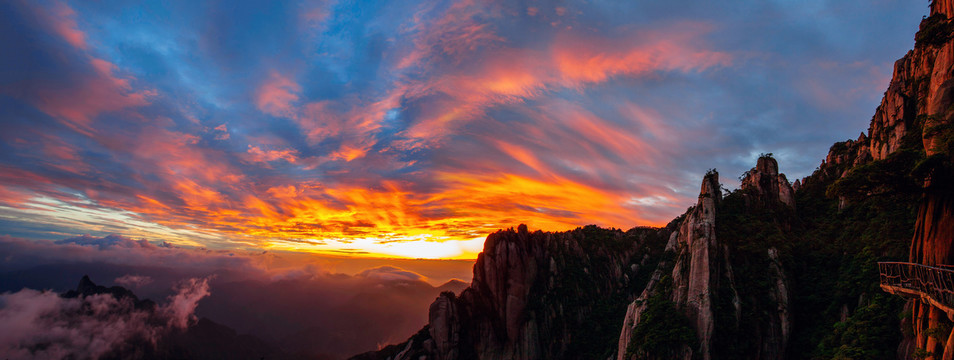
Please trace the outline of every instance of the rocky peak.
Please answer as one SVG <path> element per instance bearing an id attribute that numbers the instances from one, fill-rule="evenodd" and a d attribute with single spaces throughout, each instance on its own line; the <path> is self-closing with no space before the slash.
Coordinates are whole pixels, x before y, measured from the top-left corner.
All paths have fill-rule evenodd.
<path id="1" fill-rule="evenodd" d="M 764 326 L 746 328 L 754 333 L 739 336 L 755 337 L 758 351 L 754 358 L 771 359 L 783 359 L 790 335 L 791 325 L 789 310 L 789 284 L 777 250 L 773 249 L 756 253 L 741 251 L 743 255 L 762 259 L 771 265 L 765 269 L 771 282 L 769 288 L 771 300 L 759 305 L 751 293 L 740 294 L 732 255 L 741 250 L 731 247 L 731 239 L 720 239 L 717 235 L 716 227 L 728 225 L 717 223 L 717 219 L 732 219 L 716 212 L 729 211 L 764 212 L 766 206 L 775 206 L 780 202 L 794 209 L 793 190 L 784 175 L 779 173 L 777 160 L 769 156 L 761 156 L 754 167 L 744 177 L 741 191 L 732 193 L 726 198 L 721 197 L 718 173 L 712 170 L 703 179 L 698 202 L 677 225 L 665 250 L 673 252 L 672 260 L 661 261 L 646 287 L 627 309 L 617 348 L 617 360 L 629 360 L 646 357 L 637 353 L 641 342 L 649 340 L 639 337 L 649 325 L 642 323 L 653 317 L 652 300 L 661 296 L 671 301 L 676 311 L 687 320 L 695 335 L 696 343 L 671 344 L 668 353 L 655 353 L 649 358 L 666 359 L 708 359 L 721 357 L 726 345 L 722 341 L 732 341 L 733 331 L 739 331 L 743 314 L 743 299 L 748 299 L 749 306 L 762 306 Z M 737 208 L 739 197 L 744 198 L 744 209 Z M 760 239 L 744 239 L 748 243 L 758 243 Z"/>
<path id="2" fill-rule="evenodd" d="M 97 285 L 91 281 L 88 275 L 84 275 L 81 279 L 77 287 L 76 291 L 82 294 L 91 293 L 95 292 Z"/>
<path id="3" fill-rule="evenodd" d="M 777 161 L 773 158 L 768 156 L 762 156 L 757 160 L 757 164 L 755 168 L 758 172 L 772 176 L 773 176 L 778 174 L 778 165 Z"/>
<path id="4" fill-rule="evenodd" d="M 721 186 L 719 182 L 719 177 L 718 172 L 713 169 L 708 172 L 704 177 L 701 186 L 699 198 L 700 200 L 697 205 L 704 205 L 702 199 L 712 199 L 712 206 L 718 205 L 722 198 Z"/>
<path id="5" fill-rule="evenodd" d="M 119 286 L 107 287 L 95 284 L 88 275 L 84 275 L 81 279 L 76 289 L 67 292 L 61 295 L 66 298 L 71 298 L 84 297 L 102 294 L 108 294 L 120 301 L 127 300 L 131 301 L 135 308 L 140 309 L 153 309 L 157 306 L 152 300 L 139 300 L 137 296 L 130 290 Z"/>
<path id="6" fill-rule="evenodd" d="M 667 250 L 676 251 L 676 264 L 665 262 L 660 263 L 650 282 L 636 300 L 628 307 L 618 345 L 617 360 L 626 360 L 631 356 L 627 350 L 631 347 L 632 335 L 647 311 L 647 300 L 654 296 L 671 292 L 668 296 L 689 320 L 699 342 L 696 354 L 687 344 L 668 356 L 685 359 L 701 358 L 706 360 L 711 358 L 712 337 L 715 328 L 714 303 L 712 298 L 722 280 L 728 277 L 727 284 L 732 282 L 731 269 L 724 268 L 722 260 L 728 256 L 725 247 L 717 242 L 715 234 L 716 209 L 722 198 L 718 172 L 710 170 L 703 179 L 697 204 L 687 214 L 671 237 Z M 671 284 L 664 284 L 659 281 L 667 272 L 671 272 Z"/>
<path id="7" fill-rule="evenodd" d="M 951 41 L 954 28 L 951 18 L 954 14 L 954 0 L 936 0 L 931 3 L 931 16 L 923 20 L 915 38 L 916 42 L 915 48 L 895 63 L 893 77 L 881 103 L 876 112 L 869 127 L 870 153 L 874 160 L 882 160 L 905 145 L 905 136 L 920 137 L 927 152 L 931 155 L 935 144 L 932 130 L 943 124 L 950 124 L 954 113 L 951 109 L 954 93 L 954 42 Z"/>
<path id="8" fill-rule="evenodd" d="M 784 174 L 779 174 L 777 161 L 769 155 L 764 155 L 759 157 L 756 166 L 744 174 L 741 189 L 748 191 L 755 196 L 757 202 L 763 205 L 779 202 L 783 203 L 793 209 L 795 208 L 794 191 L 792 186 L 788 181 Z"/>
<path id="9" fill-rule="evenodd" d="M 704 177 L 699 200 L 696 207 L 687 217 L 679 229 L 678 241 L 687 252 L 685 256 L 679 256 L 672 274 L 673 282 L 673 302 L 685 309 L 687 316 L 693 324 L 699 341 L 699 349 L 702 359 L 706 360 L 710 358 L 711 339 L 714 331 L 714 319 L 712 295 L 721 275 L 716 264 L 722 249 L 715 236 L 716 207 L 722 199 L 718 172 L 711 171 Z"/>
<path id="10" fill-rule="evenodd" d="M 870 161 L 870 151 L 868 147 L 869 141 L 868 137 L 862 132 L 856 140 L 848 140 L 834 144 L 830 149 L 822 165 L 849 165 L 846 169 L 860 164 L 864 162 Z"/>
<path id="11" fill-rule="evenodd" d="M 853 168 L 872 161 L 871 140 L 868 136 L 863 133 L 855 140 L 848 140 L 836 143 L 831 146 L 826 157 L 821 163 L 816 173 L 806 177 L 802 180 L 797 188 L 793 183 L 793 189 L 798 190 L 798 188 L 814 181 L 825 181 L 834 180 L 843 177 Z"/>

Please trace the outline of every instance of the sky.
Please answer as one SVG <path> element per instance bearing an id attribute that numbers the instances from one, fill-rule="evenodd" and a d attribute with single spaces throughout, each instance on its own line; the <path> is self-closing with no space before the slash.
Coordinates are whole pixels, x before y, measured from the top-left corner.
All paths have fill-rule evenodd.
<path id="1" fill-rule="evenodd" d="M 739 186 L 737 176 L 753 166 L 760 153 L 773 153 L 791 180 L 809 175 L 820 163 L 832 143 L 858 137 L 866 128 L 890 80 L 894 61 L 907 53 L 929 1 L 890 0 L 612 1 L 292 1 L 286 2 L 202 1 L 11 1 L 0 2 L 0 177 L 0 236 L 37 241 L 66 239 L 85 234 L 101 238 L 113 234 L 171 246 L 227 251 L 303 253 L 329 256 L 474 259 L 488 233 L 523 223 L 536 230 L 559 231 L 589 224 L 620 228 L 664 225 L 695 202 L 703 173 L 716 167 L 727 189 Z"/>

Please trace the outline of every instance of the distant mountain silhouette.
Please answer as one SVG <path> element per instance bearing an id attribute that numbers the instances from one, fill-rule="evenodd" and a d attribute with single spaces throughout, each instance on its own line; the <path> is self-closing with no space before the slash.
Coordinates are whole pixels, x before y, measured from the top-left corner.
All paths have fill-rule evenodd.
<path id="1" fill-rule="evenodd" d="M 135 338 L 123 347 L 106 354 L 101 359 L 235 359 L 315 359 L 302 356 L 295 356 L 284 353 L 276 346 L 254 336 L 237 334 L 233 329 L 215 322 L 207 318 L 201 318 L 184 329 L 172 329 L 160 335 L 153 344 L 145 339 Z M 108 287 L 97 285 L 87 276 L 83 276 L 76 288 L 60 295 L 65 298 L 81 299 L 92 296 L 106 294 L 121 302 L 129 301 L 134 304 L 133 309 L 142 311 L 151 312 L 150 316 L 159 317 L 155 312 L 159 309 L 156 303 L 148 299 L 140 300 L 131 290 L 118 286 Z"/>

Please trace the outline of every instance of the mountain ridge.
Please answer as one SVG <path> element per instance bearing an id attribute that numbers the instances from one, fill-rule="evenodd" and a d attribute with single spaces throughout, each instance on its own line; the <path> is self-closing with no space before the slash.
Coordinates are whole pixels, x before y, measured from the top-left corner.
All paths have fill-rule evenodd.
<path id="1" fill-rule="evenodd" d="M 878 289 L 876 261 L 908 258 L 931 264 L 952 264 L 954 251 L 948 235 L 954 235 L 954 202 L 951 195 L 954 106 L 954 0 L 932 0 L 930 16 L 923 19 L 913 49 L 895 63 L 893 78 L 867 130 L 856 139 L 834 144 L 814 173 L 790 185 L 771 154 L 761 155 L 755 167 L 744 174 L 740 190 L 723 192 L 714 169 L 704 176 L 698 202 L 657 234 L 669 241 L 636 264 L 644 281 L 619 291 L 628 292 L 613 299 L 627 304 L 624 316 L 600 320 L 603 326 L 617 325 L 617 341 L 596 340 L 591 345 L 604 348 L 591 358 L 644 359 L 801 358 L 881 358 L 943 355 L 946 360 L 954 355 L 954 333 L 937 335 L 937 326 L 949 324 L 930 306 L 889 296 Z M 594 329 L 582 327 L 542 339 L 551 329 L 533 321 L 548 308 L 528 306 L 529 300 L 554 295 L 553 288 L 525 287 L 537 277 L 558 273 L 562 263 L 527 264 L 522 252 L 501 252 L 500 247 L 521 249 L 534 242 L 524 226 L 490 235 L 474 267 L 474 283 L 458 297 L 441 295 L 431 306 L 429 324 L 406 342 L 356 356 L 352 359 L 404 359 L 577 358 L 567 351 Z M 599 283 L 619 282 L 631 273 L 586 271 L 588 280 Z M 491 326 L 482 339 L 467 339 L 477 317 L 485 317 Z M 562 233 L 535 233 L 536 238 L 561 237 L 572 243 L 578 230 Z M 514 276 L 485 281 L 486 271 Z M 587 309 L 570 297 L 560 301 L 577 309 Z M 478 316 L 471 312 L 474 304 L 490 303 Z M 589 250 L 608 250 L 612 243 Z M 647 324 L 646 319 L 668 325 Z"/>
<path id="2" fill-rule="evenodd" d="M 98 356 L 101 359 L 126 359 L 131 358 L 146 359 L 190 358 L 199 359 L 295 359 L 304 358 L 283 353 L 279 348 L 251 335 L 238 334 L 232 329 L 204 317 L 191 321 L 182 329 L 160 327 L 166 322 L 164 311 L 154 302 L 147 299 L 139 299 L 132 291 L 120 286 L 107 287 L 96 284 L 85 274 L 81 279 L 76 289 L 60 294 L 62 298 L 81 301 L 80 314 L 71 314 L 70 307 L 65 307 L 62 313 L 51 316 L 67 316 L 74 322 L 83 320 L 82 316 L 86 315 L 102 317 L 103 308 L 107 306 L 109 315 L 118 318 L 126 317 L 133 319 L 143 316 L 147 317 L 145 324 L 156 327 L 157 331 L 147 331 L 141 336 L 135 335 L 127 339 L 121 344 Z M 96 299 L 103 296 L 108 296 L 116 302 L 103 302 Z M 101 309 L 82 310 L 88 307 L 97 307 Z M 77 354 L 82 357 L 92 354 Z M 124 303 L 133 306 L 124 307 Z M 43 349 L 42 344 L 37 347 Z"/>

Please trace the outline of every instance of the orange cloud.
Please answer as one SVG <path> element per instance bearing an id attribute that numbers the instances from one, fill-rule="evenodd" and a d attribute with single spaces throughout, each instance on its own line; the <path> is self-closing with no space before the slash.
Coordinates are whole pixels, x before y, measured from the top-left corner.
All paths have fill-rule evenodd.
<path id="1" fill-rule="evenodd" d="M 273 198 L 287 200 L 294 197 L 298 195 L 298 192 L 295 186 L 291 185 L 281 186 L 271 187 L 267 189 L 267 193 L 271 195 Z"/>
<path id="2" fill-rule="evenodd" d="M 117 111 L 128 108 L 141 106 L 149 104 L 148 98 L 156 95 L 155 91 L 149 90 L 133 90 L 128 79 L 115 76 L 113 72 L 116 66 L 101 59 L 91 58 L 90 62 L 96 73 L 77 79 L 78 82 L 67 87 L 40 84 L 32 89 L 37 93 L 29 97 L 39 109 L 50 115 L 64 120 L 65 124 L 77 131 L 89 135 L 94 131 L 91 123 L 93 118 L 103 113 Z"/>
<path id="3" fill-rule="evenodd" d="M 299 100 L 298 94 L 301 90 L 299 85 L 276 71 L 272 71 L 268 79 L 261 85 L 256 94 L 256 104 L 259 110 L 273 116 L 295 118 L 296 110 L 293 104 Z"/>
<path id="4" fill-rule="evenodd" d="M 32 81 L 28 84 L 16 84 L 3 90 L 17 97 L 26 99 L 46 114 L 58 118 L 74 130 L 90 136 L 94 131 L 91 121 L 100 114 L 148 104 L 149 98 L 156 95 L 155 90 L 143 89 L 134 89 L 131 83 L 135 78 L 117 75 L 117 67 L 109 61 L 103 60 L 86 53 L 88 46 L 85 33 L 77 27 L 75 11 L 63 2 L 57 2 L 50 10 L 37 6 L 32 9 L 47 28 L 46 30 L 60 37 L 80 52 L 78 56 L 88 62 L 88 72 L 55 84 L 39 81 Z"/>
<path id="5" fill-rule="evenodd" d="M 46 16 L 47 21 L 50 23 L 54 31 L 70 44 L 75 47 L 83 50 L 87 50 L 86 34 L 79 29 L 75 19 L 76 16 L 75 11 L 66 4 L 61 2 L 57 2 Z"/>
<path id="6" fill-rule="evenodd" d="M 428 80 L 403 87 L 408 98 L 432 97 L 436 94 L 446 95 L 448 100 L 429 100 L 430 111 L 402 134 L 419 142 L 439 142 L 444 134 L 465 122 L 481 119 L 487 110 L 496 106 L 536 98 L 547 92 L 566 88 L 582 90 L 587 86 L 604 82 L 617 77 L 640 77 L 666 71 L 692 72 L 730 65 L 733 57 L 726 53 L 709 49 L 703 37 L 712 29 L 707 24 L 681 23 L 658 30 L 637 32 L 624 39 L 610 39 L 561 33 L 548 50 L 505 48 L 485 49 L 475 70 L 468 68 L 444 74 Z"/>
<path id="7" fill-rule="evenodd" d="M 630 209 L 625 208 L 618 200 L 619 194 L 613 193 L 556 176 L 550 176 L 538 179 L 506 173 L 502 174 L 440 174 L 441 179 L 450 185 L 448 190 L 434 197 L 449 208 L 457 210 L 453 222 L 489 222 L 498 227 L 508 224 L 526 223 L 533 227 L 548 230 L 566 230 L 585 224 L 595 223 L 607 226 L 628 226 L 652 223 L 642 219 Z"/>
<path id="8" fill-rule="evenodd" d="M 387 112 L 399 106 L 399 101 L 402 94 L 398 91 L 394 91 L 380 99 L 368 104 L 362 102 L 358 99 L 351 98 L 335 103 L 325 101 L 313 102 L 305 105 L 299 114 L 294 117 L 295 121 L 306 133 L 309 143 L 317 144 L 326 139 L 333 138 L 341 140 L 339 147 L 323 158 L 327 160 L 340 160 L 351 161 L 357 158 L 364 157 L 376 143 L 373 135 L 380 129 Z"/>
<path id="9" fill-rule="evenodd" d="M 275 161 L 281 159 L 293 164 L 298 161 L 297 151 L 293 149 L 273 150 L 264 150 L 257 146 L 248 145 L 248 147 L 246 159 L 251 162 L 266 162 L 264 163 Z"/>
<path id="10" fill-rule="evenodd" d="M 465 0 L 454 3 L 433 21 L 421 23 L 420 18 L 427 13 L 434 10 L 435 4 L 425 9 L 415 16 L 415 25 L 407 30 L 418 35 L 414 39 L 414 46 L 396 64 L 396 69 L 405 69 L 411 67 L 420 67 L 429 64 L 438 58 L 443 59 L 449 58 L 453 62 L 458 62 L 464 56 L 480 47 L 502 42 L 503 38 L 495 34 L 492 28 L 478 19 L 480 17 L 496 17 L 500 15 L 500 10 L 497 5 L 490 2 L 482 2 L 470 0 Z"/>
<path id="11" fill-rule="evenodd" d="M 172 229 L 196 224 L 244 239 L 257 246 L 279 249 L 380 256 L 409 256 L 414 244 L 449 243 L 432 256 L 472 257 L 470 241 L 496 229 L 522 223 L 545 230 L 564 230 L 593 222 L 604 226 L 663 225 L 645 211 L 660 207 L 677 207 L 676 199 L 667 189 L 644 187 L 638 195 L 583 176 L 574 179 L 556 166 L 568 166 L 580 173 L 626 178 L 619 168 L 653 167 L 662 150 L 648 145 L 642 135 L 670 141 L 679 130 L 670 127 L 655 113 L 632 104 L 620 104 L 620 110 L 631 115 L 630 123 L 616 123 L 598 117 L 572 102 L 552 101 L 522 115 L 533 121 L 523 124 L 510 124 L 508 131 L 520 136 L 486 140 L 498 151 L 527 170 L 511 167 L 503 172 L 497 159 L 474 159 L 468 168 L 438 169 L 431 178 L 438 184 L 432 192 L 413 192 L 410 184 L 386 180 L 375 186 L 302 182 L 243 183 L 239 172 L 216 160 L 214 151 L 195 149 L 197 139 L 188 135 L 156 129 L 143 139 L 138 157 L 149 159 L 172 189 L 171 197 L 139 196 L 140 204 L 122 205 Z M 438 107 L 434 113 L 451 118 L 429 118 L 434 129 L 455 122 L 455 116 L 472 116 L 488 106 L 532 96 L 551 87 L 586 83 L 650 70 L 619 70 L 640 68 L 644 63 L 617 56 L 618 62 L 607 62 L 602 71 L 578 74 L 560 67 L 558 60 L 543 68 L 514 64 L 510 69 L 490 60 L 480 74 L 447 76 L 430 86 L 463 101 L 456 106 Z M 366 156 L 371 146 L 366 139 L 378 129 L 386 111 L 398 105 L 395 98 L 389 97 L 364 107 L 333 108 L 331 103 L 313 103 L 303 106 L 304 111 L 293 116 L 314 143 L 328 136 L 346 140 L 326 158 L 350 161 Z M 299 160 L 294 150 L 275 150 L 249 145 L 245 158 L 252 162 L 288 161 L 293 164 Z M 293 89 L 282 77 L 275 77 L 275 89 Z M 423 88 L 405 87 L 399 90 L 424 92 Z M 620 159 L 607 158 L 604 154 L 616 154 Z M 291 105 L 280 110 L 296 111 Z M 701 61 L 699 68 L 711 65 Z M 422 134 L 439 138 L 441 134 Z"/>
<path id="12" fill-rule="evenodd" d="M 377 256 L 474 257 L 484 234 L 521 223 L 545 230 L 565 230 L 589 223 L 622 227 L 663 223 L 647 213 L 656 208 L 679 206 L 670 189 L 637 184 L 635 170 L 658 168 L 668 159 L 664 145 L 678 140 L 680 132 L 651 110 L 623 102 L 613 105 L 623 119 L 606 119 L 573 102 L 548 99 L 548 94 L 565 90 L 585 92 L 590 86 L 618 79 L 637 79 L 665 72 L 697 72 L 731 64 L 731 55 L 710 49 L 704 38 L 710 29 L 703 24 L 681 24 L 655 31 L 634 31 L 610 40 L 587 33 L 560 33 L 551 44 L 521 48 L 498 37 L 482 17 L 498 16 L 496 7 L 464 0 L 453 5 L 436 21 L 406 29 L 417 37 L 413 45 L 394 60 L 401 77 L 382 93 L 347 95 L 332 102 L 302 99 L 302 87 L 287 75 L 274 70 L 249 94 L 260 112 L 289 119 L 299 126 L 312 149 L 297 151 L 277 137 L 241 138 L 251 144 L 235 155 L 208 145 L 201 137 L 152 124 L 122 139 L 94 139 L 122 154 L 134 187 L 111 184 L 84 192 L 89 198 L 69 204 L 87 211 L 119 209 L 160 231 L 201 229 L 247 248 L 268 248 Z M 89 76 L 76 89 L 48 89 L 39 107 L 49 114 L 67 120 L 77 129 L 92 133 L 92 119 L 102 113 L 147 104 L 151 92 L 134 89 L 135 78 L 121 76 L 114 63 L 88 56 Z M 453 159 L 453 165 L 427 158 L 400 159 L 402 163 L 429 162 L 426 174 L 413 173 L 403 180 L 388 180 L 379 166 L 401 166 L 380 161 L 390 149 L 406 150 L 421 147 L 440 149 L 427 156 L 451 158 L 442 152 L 460 150 L 446 144 L 470 121 L 480 121 L 482 131 L 466 135 L 476 150 Z M 49 141 L 41 151 L 66 165 L 82 157 L 69 147 Z M 3 173 L 4 184 L 56 183 L 28 171 Z M 73 22 L 63 21 L 68 31 L 54 30 L 75 47 L 86 49 L 85 36 Z M 521 121 L 503 122 L 488 116 L 493 109 L 512 104 L 524 104 L 512 110 Z M 226 124 L 209 129 L 196 120 L 193 125 L 220 140 L 229 140 Z M 389 119 L 411 123 L 403 132 L 391 135 Z M 295 174 L 280 174 L 269 166 L 283 159 Z M 0 195 L 26 204 L 32 200 L 0 187 Z M 388 117 L 411 108 L 409 119 Z M 249 173 L 247 168 L 269 168 L 261 174 Z M 575 12 L 557 9 L 570 21 Z M 103 218 L 129 220 L 111 212 Z M 398 139 L 386 145 L 376 142 L 391 137 Z M 318 14 L 308 22 L 320 22 L 324 14 Z M 349 173 L 346 181 L 335 174 Z"/>
<path id="13" fill-rule="evenodd" d="M 706 49 L 699 39 L 710 30 L 705 24 L 682 23 L 668 29 L 639 34 L 637 38 L 643 41 L 627 46 L 620 47 L 617 42 L 591 38 L 582 38 L 571 35 L 563 35 L 558 38 L 552 51 L 552 58 L 565 86 L 574 87 L 586 83 L 599 83 L 616 76 L 636 76 L 655 71 L 699 71 L 718 66 L 728 66 L 733 58 L 727 53 Z"/>
<path id="14" fill-rule="evenodd" d="M 0 207 L 7 206 L 21 208 L 27 203 L 32 196 L 29 191 L 25 191 L 9 186 L 0 185 L 0 203 L 3 203 Z"/>
<path id="15" fill-rule="evenodd" d="M 339 134 L 345 129 L 347 120 L 329 108 L 330 103 L 325 101 L 315 102 L 305 105 L 301 116 L 294 117 L 302 129 L 306 131 L 306 135 L 310 142 L 316 143 L 325 138 Z"/>
<path id="16" fill-rule="evenodd" d="M 331 155 L 331 159 L 339 159 L 344 161 L 349 162 L 357 158 L 362 157 L 366 155 L 370 147 L 354 147 L 351 145 L 343 145 L 339 150 L 335 152 Z"/>

